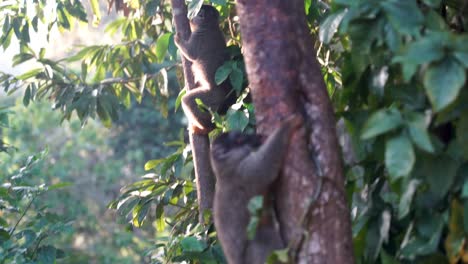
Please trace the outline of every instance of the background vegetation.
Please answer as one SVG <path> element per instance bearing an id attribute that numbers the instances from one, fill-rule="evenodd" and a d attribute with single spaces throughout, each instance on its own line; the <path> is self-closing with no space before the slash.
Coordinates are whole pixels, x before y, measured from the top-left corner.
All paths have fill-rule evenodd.
<path id="1" fill-rule="evenodd" d="M 198 226 L 191 157 L 183 132 L 184 121 L 178 108 L 181 75 L 173 35 L 169 2 L 156 0 L 129 1 L 123 9 L 126 15 L 110 20 L 106 27 L 106 34 L 121 34 L 121 43 L 74 47 L 64 59 L 50 59 L 48 49 L 34 46 L 34 31 L 46 36 L 51 31 L 67 31 L 88 20 L 87 13 L 94 15 L 89 23 L 98 25 L 102 17 L 97 0 L 92 1 L 88 13 L 79 1 L 64 0 L 56 1 L 35 0 L 31 1 L 6 1 L 0 5 L 2 30 L 0 44 L 4 49 L 17 44 L 20 52 L 12 60 L 13 65 L 33 62 L 28 71 L 18 74 L 0 73 L 0 86 L 7 95 L 23 95 L 17 100 L 2 95 L 0 102 L 1 150 L 8 153 L 0 153 L 0 260 L 4 263 L 72 263 L 162 263 L 186 261 L 193 263 L 223 263 L 223 258 L 213 228 Z M 357 263 L 448 263 L 467 262 L 468 206 L 468 96 L 466 77 L 468 65 L 468 5 L 466 1 L 440 0 L 346 0 L 324 1 L 304 0 L 305 10 L 323 73 L 338 118 L 348 133 L 353 152 L 345 148 L 348 198 L 352 211 L 354 247 Z M 234 2 L 211 0 L 221 13 L 221 24 L 232 51 L 232 59 L 219 70 L 216 77 L 220 82 L 228 78 L 239 92 L 247 83 L 239 48 L 240 40 Z M 241 101 L 224 118 L 216 117 L 219 130 L 242 129 L 254 123 L 253 107 Z M 203 1 L 192 1 L 188 11 L 193 13 Z M 109 202 L 114 211 L 104 209 Z"/>

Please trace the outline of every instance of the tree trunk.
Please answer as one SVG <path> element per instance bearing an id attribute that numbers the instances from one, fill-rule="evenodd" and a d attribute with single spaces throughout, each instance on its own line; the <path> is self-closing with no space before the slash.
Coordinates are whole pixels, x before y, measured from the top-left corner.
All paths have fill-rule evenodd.
<path id="1" fill-rule="evenodd" d="M 203 211 L 212 209 L 215 185 L 215 179 L 211 165 L 209 155 L 209 139 L 207 135 L 194 134 L 189 131 L 189 139 L 191 144 L 195 173 L 197 188 L 197 193 L 199 209 L 199 217 L 200 223 L 204 223 L 203 216 Z M 173 15 L 176 32 L 185 40 L 189 38 L 191 33 L 187 16 L 187 8 L 183 0 L 171 0 L 172 11 Z M 185 83 L 185 87 L 189 90 L 193 89 L 195 86 L 193 74 L 191 70 L 191 62 L 182 57 L 182 61 Z"/>
<path id="2" fill-rule="evenodd" d="M 343 172 L 340 151 L 336 135 L 334 114 L 315 54 L 304 12 L 304 0 L 237 0 L 237 9 L 240 21 L 244 55 L 256 114 L 258 132 L 267 134 L 285 118 L 295 114 L 303 116 L 305 128 L 294 134 L 282 173 L 275 189 L 276 203 L 282 235 L 291 246 L 297 263 L 354 263 L 349 209 L 346 200 Z"/>

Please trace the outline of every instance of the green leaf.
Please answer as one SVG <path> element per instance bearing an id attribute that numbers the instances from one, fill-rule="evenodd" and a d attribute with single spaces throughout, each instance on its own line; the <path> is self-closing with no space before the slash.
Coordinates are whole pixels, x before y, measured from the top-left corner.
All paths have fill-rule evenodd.
<path id="1" fill-rule="evenodd" d="M 180 107 L 183 96 L 185 95 L 187 91 L 186 89 L 181 89 L 176 99 L 175 104 L 175 110 L 173 111 L 178 111 L 176 110 Z"/>
<path id="2" fill-rule="evenodd" d="M 34 17 L 31 22 L 32 25 L 35 32 L 38 32 L 38 20 L 39 20 L 38 16 L 34 16 Z"/>
<path id="3" fill-rule="evenodd" d="M 0 37 L 0 43 L 4 49 L 4 50 L 8 48 L 11 42 L 11 41 L 13 34 L 13 30 L 10 28 L 9 32 Z"/>
<path id="4" fill-rule="evenodd" d="M 57 5 L 57 15 L 59 23 L 59 25 L 65 29 L 70 29 L 71 26 L 70 23 L 68 16 L 68 15 L 62 4 L 58 4 L 60 5 Z"/>
<path id="5" fill-rule="evenodd" d="M 453 53 L 453 55 L 458 61 L 460 63 L 466 68 L 468 68 L 468 52 L 459 52 L 457 51 Z"/>
<path id="6" fill-rule="evenodd" d="M 228 77 L 231 73 L 233 69 L 233 62 L 231 61 L 226 61 L 225 63 L 216 70 L 215 77 L 215 81 L 217 85 L 218 85 L 224 82 Z"/>
<path id="7" fill-rule="evenodd" d="M 88 70 L 88 66 L 84 59 L 81 64 L 81 74 L 82 78 L 81 76 L 83 82 L 87 82 L 86 81 Z"/>
<path id="8" fill-rule="evenodd" d="M 164 160 L 166 159 L 158 159 L 154 160 L 150 160 L 145 163 L 144 167 L 145 171 L 146 171 L 150 170 L 154 168 L 162 162 L 166 161 Z"/>
<path id="9" fill-rule="evenodd" d="M 289 255 L 289 248 L 284 248 L 286 249 L 274 250 L 270 256 L 269 255 L 266 262 L 267 264 L 282 263 L 290 263 L 289 260 L 290 260 Z"/>
<path id="10" fill-rule="evenodd" d="M 403 1 L 395 0 L 391 0 L 387 1 L 380 1 L 380 4 L 383 8 L 388 19 L 395 29 L 397 31 L 403 34 L 408 34 L 410 35 L 417 34 L 421 26 L 424 21 L 424 17 L 414 0 L 407 0 Z"/>
<path id="11" fill-rule="evenodd" d="M 46 51 L 46 49 L 45 48 L 41 48 L 39 54 L 39 59 L 43 59 L 45 55 Z"/>
<path id="12" fill-rule="evenodd" d="M 183 251 L 188 252 L 201 252 L 206 248 L 206 244 L 204 241 L 200 240 L 195 237 L 185 237 L 187 238 L 183 238 L 180 243 Z"/>
<path id="13" fill-rule="evenodd" d="M 403 120 L 401 114 L 397 109 L 392 108 L 390 109 L 386 109 L 380 110 L 372 114 L 366 122 L 363 127 L 361 137 L 363 139 L 369 139 L 390 131 L 395 129 L 399 127 L 403 124 Z"/>
<path id="14" fill-rule="evenodd" d="M 144 201 L 144 203 L 140 205 L 136 206 L 133 212 L 133 225 L 137 227 L 141 227 L 143 223 L 146 218 L 148 212 L 151 206 L 151 205 L 150 201 Z"/>
<path id="15" fill-rule="evenodd" d="M 431 153 L 434 152 L 434 148 L 430 139 L 427 129 L 428 121 L 427 123 L 425 115 L 417 113 L 409 113 L 407 122 L 409 133 L 413 142 L 420 148 L 423 150 Z"/>
<path id="16" fill-rule="evenodd" d="M 22 22 L 22 17 L 18 17 L 18 16 L 14 18 L 13 19 L 12 24 L 13 30 L 15 34 L 15 36 L 19 39 L 21 39 L 21 33 L 20 29 Z"/>
<path id="17" fill-rule="evenodd" d="M 93 25 L 95 26 L 99 25 L 101 19 L 101 15 L 99 5 L 99 1 L 97 0 L 90 0 L 91 7 L 93 14 Z"/>
<path id="18" fill-rule="evenodd" d="M 455 59 L 448 57 L 440 62 L 431 64 L 425 72 L 423 81 L 425 89 L 435 111 L 438 112 L 446 107 L 451 103 L 456 100 L 457 97 L 466 80 L 465 70 Z"/>
<path id="19" fill-rule="evenodd" d="M 418 65 L 435 61 L 439 60 L 443 58 L 445 54 L 444 50 L 443 43 L 449 41 L 449 35 L 441 33 L 442 34 L 429 34 L 423 38 L 416 41 L 412 42 L 398 55 L 394 57 L 393 62 L 401 62 L 405 64 Z"/>
<path id="20" fill-rule="evenodd" d="M 427 28 L 428 29 L 436 31 L 447 31 L 448 29 L 447 23 L 445 21 L 438 13 L 433 10 L 428 10 L 430 11 L 426 14 L 425 21 L 426 19 L 425 23 Z"/>
<path id="21" fill-rule="evenodd" d="M 34 56 L 33 54 L 25 53 L 21 53 L 19 54 L 18 54 L 13 57 L 13 61 L 12 66 L 15 66 L 33 58 L 34 58 Z"/>
<path id="22" fill-rule="evenodd" d="M 28 86 L 25 91 L 24 97 L 23 98 L 23 102 L 24 106 L 28 107 L 31 97 L 31 88 L 32 87 Z"/>
<path id="23" fill-rule="evenodd" d="M 35 76 L 40 73 L 43 72 L 43 69 L 39 68 L 35 69 L 33 69 L 16 77 L 17 79 L 21 80 L 25 80 Z"/>
<path id="24" fill-rule="evenodd" d="M 326 43 L 324 44 L 328 44 L 331 40 L 334 34 L 336 33 L 339 26 L 343 18 L 346 14 L 348 11 L 348 9 L 344 9 L 338 12 L 334 13 L 330 15 L 321 23 L 319 33 L 319 37 L 320 41 Z"/>
<path id="25" fill-rule="evenodd" d="M 99 118 L 104 125 L 104 126 L 108 128 L 111 127 L 112 123 L 110 116 L 109 112 L 110 114 L 111 109 L 107 108 L 109 107 L 101 97 L 98 97 L 96 103 L 96 111 L 99 117 Z"/>
<path id="26" fill-rule="evenodd" d="M 229 76 L 230 82 L 235 91 L 240 92 L 241 92 L 242 88 L 243 78 L 243 72 L 239 69 L 236 67 L 234 68 L 233 68 L 231 73 Z"/>
<path id="27" fill-rule="evenodd" d="M 56 248 L 55 248 L 51 246 L 44 246 L 39 248 L 37 253 L 38 255 L 38 257 L 39 263 L 44 264 L 54 264 L 56 259 Z"/>
<path id="28" fill-rule="evenodd" d="M 229 110 L 227 114 L 226 122 L 227 121 L 226 127 L 230 130 L 244 130 L 247 126 L 249 122 L 249 119 L 244 112 L 240 111 L 235 111 Z"/>
<path id="29" fill-rule="evenodd" d="M 167 53 L 169 42 L 170 36 L 171 38 L 172 33 L 166 33 L 158 37 L 156 44 L 156 50 L 155 52 L 158 59 L 159 64 L 160 63 L 163 61 L 164 61 L 165 54 Z"/>
<path id="30" fill-rule="evenodd" d="M 246 229 L 247 234 L 247 238 L 250 240 L 253 240 L 255 237 L 257 230 L 259 222 L 259 217 L 257 216 L 252 216 L 249 218 L 249 222 Z"/>
<path id="31" fill-rule="evenodd" d="M 403 134 L 387 140 L 386 144 L 385 155 L 385 164 L 388 171 L 389 175 L 393 181 L 401 177 L 407 176 L 411 171 L 414 165 L 415 161 L 415 156 L 413 148 L 410 140 Z"/>
<path id="32" fill-rule="evenodd" d="M 87 58 L 94 54 L 95 54 L 102 48 L 98 46 L 88 46 L 79 51 L 77 54 L 67 58 L 66 60 L 69 62 L 73 62 L 75 61 L 82 60 L 85 58 Z"/>
<path id="33" fill-rule="evenodd" d="M 161 205 L 163 204 L 158 204 L 156 211 L 157 211 L 156 228 L 157 232 L 164 232 L 166 227 L 166 223 L 164 215 L 164 206 Z"/>
<path id="34" fill-rule="evenodd" d="M 412 179 L 406 186 L 405 190 L 400 200 L 398 208 L 398 218 L 401 219 L 407 216 L 410 210 L 411 205 L 414 195 L 416 192 L 417 188 L 421 182 L 421 181 L 416 179 Z"/>
<path id="35" fill-rule="evenodd" d="M 8 231 L 2 228 L 0 228 L 0 243 L 2 243 L 10 239 L 11 236 L 10 235 Z M 2 224 L 4 221 L 6 224 L 6 221 L 2 219 L 1 220 Z"/>
<path id="36" fill-rule="evenodd" d="M 87 22 L 87 14 L 85 9 L 81 1 L 73 1 L 73 3 L 70 2 L 72 1 L 66 1 L 65 4 L 68 12 L 74 17 L 75 17 L 84 22 Z"/>
<path id="37" fill-rule="evenodd" d="M 249 200 L 247 207 L 250 214 L 254 215 L 258 213 L 258 211 L 262 209 L 263 207 L 263 197 L 262 195 L 258 195 L 253 197 Z"/>
<path id="38" fill-rule="evenodd" d="M 30 42 L 29 28 L 29 24 L 28 23 L 24 23 L 26 24 L 22 27 L 21 34 L 21 38 L 20 38 L 23 42 L 28 43 Z"/>
<path id="39" fill-rule="evenodd" d="M 108 23 L 104 31 L 107 33 L 111 34 L 109 35 L 113 35 L 122 27 L 127 23 L 127 19 L 124 17 L 113 20 L 112 22 Z"/>
<path id="40" fill-rule="evenodd" d="M 429 189 L 431 193 L 437 195 L 436 199 L 441 199 L 447 194 L 455 180 L 459 166 L 459 165 L 456 161 L 446 154 L 436 155 L 438 156 L 430 155 L 421 155 L 418 159 L 417 165 L 414 171 L 416 177 L 424 179 L 429 185 Z"/>

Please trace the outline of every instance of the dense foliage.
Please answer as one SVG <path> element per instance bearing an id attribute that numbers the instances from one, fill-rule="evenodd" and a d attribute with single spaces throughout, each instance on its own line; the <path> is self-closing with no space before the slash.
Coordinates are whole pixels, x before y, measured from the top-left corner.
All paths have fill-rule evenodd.
<path id="1" fill-rule="evenodd" d="M 66 223 L 69 227 L 66 232 L 58 232 L 47 239 L 54 245 L 58 244 L 64 256 L 59 263 L 130 263 L 141 262 L 145 255 L 145 250 L 149 245 L 153 232 L 150 226 L 144 227 L 136 236 L 125 221 L 116 221 L 115 213 L 106 209 L 109 202 L 117 197 L 122 184 L 136 179 L 135 174 L 142 173 L 144 161 L 142 150 L 135 150 L 123 144 L 125 155 L 115 155 L 111 147 L 116 139 L 112 132 L 95 122 L 89 121 L 85 129 L 81 129 L 80 121 L 75 119 L 60 126 L 61 113 L 52 111 L 46 102 L 34 104 L 25 109 L 18 99 L 18 105 L 8 109 L 14 112 L 9 121 L 9 128 L 2 131 L 4 140 L 8 143 L 8 153 L 0 154 L 0 171 L 6 174 L 0 174 L 2 183 L 10 181 L 9 176 L 15 175 L 20 168 L 17 164 L 24 164 L 28 159 L 27 153 L 47 149 L 48 154 L 34 164 L 34 171 L 23 178 L 22 183 L 32 186 L 43 186 L 60 184 L 66 187 L 51 191 L 43 188 L 40 196 L 36 197 L 23 221 L 30 223 L 37 220 L 31 216 L 42 211 L 56 215 L 59 222 Z M 9 228 L 16 219 L 14 214 L 6 214 Z M 29 200 L 16 197 L 15 200 L 22 205 Z M 0 104 L 12 104 L 1 99 Z"/>
<path id="2" fill-rule="evenodd" d="M 336 111 L 344 120 L 354 143 L 355 159 L 350 165 L 347 176 L 349 196 L 352 200 L 353 220 L 353 231 L 356 256 L 362 263 L 374 262 L 391 263 L 414 261 L 421 263 L 455 263 L 460 260 L 467 261 L 466 248 L 466 236 L 468 229 L 468 125 L 468 92 L 465 72 L 468 67 L 468 35 L 465 31 L 468 25 L 468 14 L 465 1 L 370 1 L 334 1 L 321 25 L 319 36 L 330 54 L 329 67 L 341 73 L 341 85 L 333 95 Z"/>
<path id="3" fill-rule="evenodd" d="M 352 212 L 355 252 L 358 263 L 455 263 L 461 260 L 468 261 L 466 250 L 468 227 L 468 99 L 466 72 L 468 66 L 468 4 L 461 0 L 343 0 L 327 1 L 305 0 L 305 10 L 327 87 L 339 120 L 344 123 L 353 149 L 347 160 L 347 189 Z M 32 100 L 47 99 L 69 120 L 75 112 L 83 125 L 96 116 L 108 127 L 113 123 L 119 128 L 120 137 L 111 142 L 116 155 L 125 155 L 127 148 L 144 149 L 143 156 L 152 159 L 144 166 L 148 172 L 143 179 L 124 188 L 117 200 L 109 205 L 138 228 L 148 222 L 156 229 L 156 240 L 147 252 L 153 263 L 185 261 L 220 264 L 224 260 L 213 229 L 198 225 L 193 178 L 193 162 L 183 134 L 172 127 L 181 123 L 180 113 L 174 114 L 180 103 L 181 72 L 174 37 L 169 1 L 150 0 L 130 1 L 125 10 L 126 16 L 111 21 L 106 28 L 107 33 L 121 35 L 121 43 L 89 46 L 77 50 L 70 56 L 58 61 L 47 58 L 45 48 L 32 49 L 30 33 L 45 28 L 44 34 L 51 30 L 70 30 L 77 21 L 87 21 L 81 1 L 59 0 L 50 14 L 45 12 L 46 0 L 36 0 L 31 2 L 9 1 L 0 7 L 0 20 L 3 24 L 0 44 L 4 49 L 12 45 L 12 38 L 19 39 L 20 53 L 14 57 L 13 65 L 34 61 L 36 67 L 20 75 L 0 74 L 0 82 L 5 92 L 24 91 L 23 102 L 27 107 Z M 229 79 L 239 94 L 247 84 L 240 49 L 240 37 L 234 2 L 211 0 L 221 13 L 221 25 L 230 46 L 231 60 L 218 70 L 215 79 L 219 82 Z M 244 129 L 255 123 L 252 106 L 243 102 L 244 95 L 225 117 L 215 117 L 219 130 Z M 135 101 L 156 108 L 167 120 L 145 117 L 136 110 L 133 114 L 122 113 L 124 107 L 131 108 Z M 97 0 L 92 0 L 93 24 L 98 24 L 101 17 Z M 173 153 L 161 148 L 148 148 L 148 144 L 160 144 L 165 139 Z M 190 2 L 189 13 L 195 13 L 203 2 L 199 0 Z M 163 130 L 148 133 L 150 127 L 167 123 Z M 142 118 L 141 129 L 132 132 L 138 119 Z M 103 171 L 115 169 L 120 165 L 106 165 Z M 159 140 L 153 141 L 151 134 Z"/>

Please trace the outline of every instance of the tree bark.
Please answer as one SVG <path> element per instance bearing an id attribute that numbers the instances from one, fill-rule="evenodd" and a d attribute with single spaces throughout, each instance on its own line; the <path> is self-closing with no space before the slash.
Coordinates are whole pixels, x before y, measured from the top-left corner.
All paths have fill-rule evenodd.
<path id="1" fill-rule="evenodd" d="M 212 209 L 215 185 L 215 179 L 210 161 L 209 152 L 209 139 L 207 135 L 200 135 L 189 132 L 189 138 L 191 146 L 194 165 L 197 188 L 197 193 L 199 209 L 199 221 L 203 224 L 204 222 L 203 211 Z M 187 18 L 187 8 L 183 0 L 171 0 L 172 12 L 176 31 L 185 41 L 189 38 L 191 33 L 188 19 Z M 191 62 L 182 57 L 182 61 L 185 83 L 185 87 L 189 90 L 193 89 L 195 86 L 193 74 L 191 68 Z"/>
<path id="2" fill-rule="evenodd" d="M 282 235 L 290 245 L 298 263 L 354 263 L 349 209 L 346 200 L 341 156 L 335 129 L 335 122 L 333 110 L 318 64 L 304 13 L 304 0 L 237 0 L 237 9 L 240 20 L 244 56 L 255 108 L 258 132 L 267 134 L 285 118 L 295 114 L 303 116 L 306 128 L 299 131 L 293 135 L 283 170 L 275 190 L 276 203 Z M 300 221 L 306 212 L 308 212 L 305 222 Z M 307 236 L 302 235 L 305 230 Z"/>

